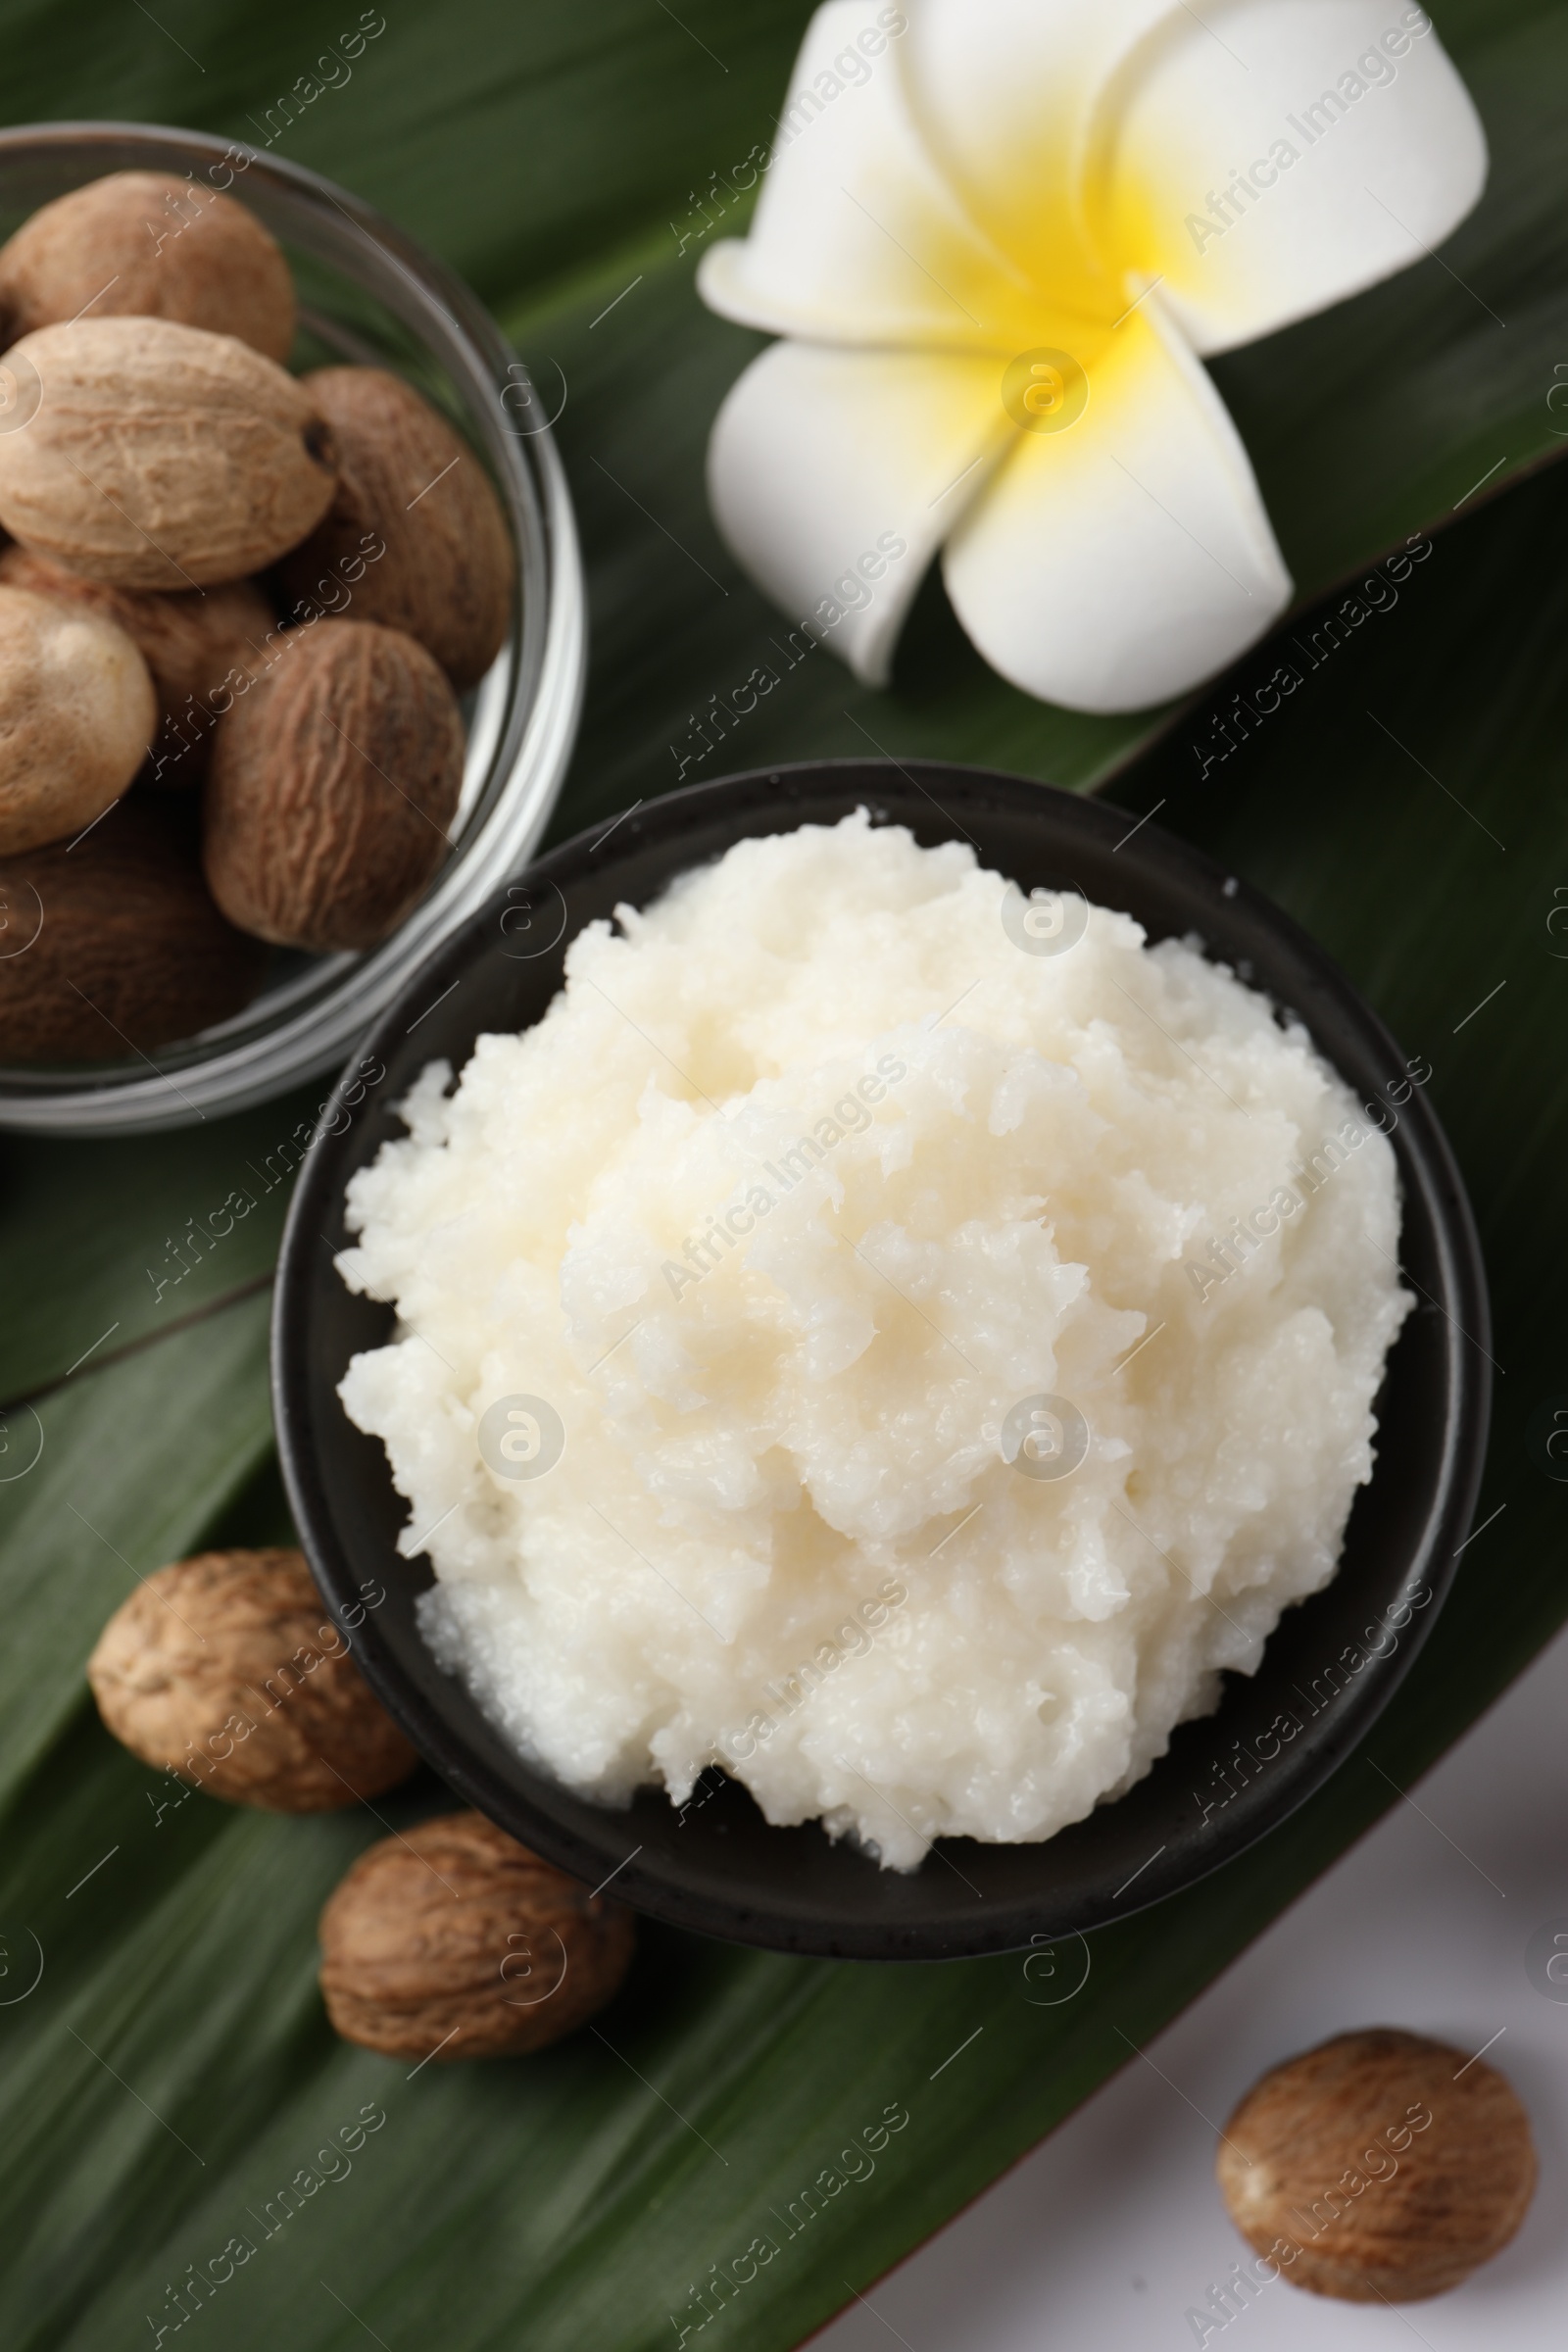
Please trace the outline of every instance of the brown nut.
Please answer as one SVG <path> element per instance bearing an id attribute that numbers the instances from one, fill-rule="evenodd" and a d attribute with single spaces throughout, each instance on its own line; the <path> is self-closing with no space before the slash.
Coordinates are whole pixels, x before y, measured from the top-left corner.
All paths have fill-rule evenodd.
<path id="1" fill-rule="evenodd" d="M 0 855 L 22 852 L 81 832 L 121 796 L 142 762 L 158 723 L 157 701 L 146 663 L 130 637 L 110 617 L 0 584 Z"/>
<path id="2" fill-rule="evenodd" d="M 82 576 L 14 544 L 0 550 L 0 584 L 92 610 L 119 625 L 138 648 L 148 667 L 164 716 L 152 747 L 148 781 L 172 787 L 196 785 L 205 775 L 216 719 L 215 697 L 220 709 L 264 650 L 276 625 L 270 605 L 252 581 L 237 581 L 198 591 L 166 592 L 121 588 Z"/>
<path id="3" fill-rule="evenodd" d="M 132 588 L 181 590 L 238 578 L 268 566 L 312 530 L 329 506 L 335 486 L 330 434 L 300 386 L 278 367 L 232 337 L 151 318 L 119 318 L 47 326 L 24 338 L 3 356 L 16 421 L 0 438 L 0 521 L 24 545 L 86 575 Z"/>
<path id="4" fill-rule="evenodd" d="M 465 732 L 452 689 L 430 655 L 401 632 L 355 620 L 328 620 L 283 635 L 270 667 L 218 724 L 204 805 L 204 863 L 215 898 L 232 922 L 268 941 L 317 952 L 368 949 L 385 937 L 418 897 L 442 860 L 462 786 Z"/>
<path id="5" fill-rule="evenodd" d="M 1231 2218 L 1248 2241 L 1296 2284 L 1338 2299 L 1398 2302 L 1429 2297 L 1455 2286 L 1511 2240 L 1531 2203 L 1537 2169 L 1528 2116 L 1508 2082 L 1490 2065 L 1437 2040 L 1389 2028 L 1343 2034 L 1268 2072 L 1245 2096 L 1226 2125 L 1215 2166 Z"/>
<path id="6" fill-rule="evenodd" d="M 529 2053 L 561 2039 L 608 2004 L 633 1957 L 632 1914 L 546 1862 L 473 1811 L 432 1819 L 366 1850 L 330 1897 L 320 1917 L 321 1987 L 332 2025 L 343 2037 L 390 2055 L 447 2060 Z"/>
<path id="7" fill-rule="evenodd" d="M 377 1794 L 407 1778 L 419 1759 L 358 1672 L 347 1636 L 327 1615 L 302 1555 L 295 1549 L 211 1551 L 173 1564 L 145 1579 L 109 1621 L 88 1662 L 87 1674 L 106 1728 L 144 1762 L 174 1772 L 225 1801 L 292 1814 L 337 1809 Z"/>
<path id="8" fill-rule="evenodd" d="M 274 238 L 245 207 L 223 194 L 164 173 L 128 170 L 102 177 L 39 209 L 0 250 L 0 345 L 89 312 L 96 318 L 131 314 L 157 317 L 237 337 L 274 362 L 286 361 L 293 342 L 296 308 L 291 272 Z"/>
<path id="9" fill-rule="evenodd" d="M 182 800 L 135 792 L 126 797 L 76 842 L 0 858 L 0 1063 L 117 1061 L 194 1034 L 239 1010 L 257 991 L 268 963 L 265 947 L 231 927 L 216 908 L 201 873 L 192 811 Z"/>
<path id="10" fill-rule="evenodd" d="M 510 623 L 514 574 L 512 543 L 495 491 L 473 452 L 424 400 L 397 375 L 369 368 L 340 367 L 315 371 L 302 382 L 333 433 L 339 467 L 338 491 L 322 522 L 279 567 L 279 582 L 289 607 L 308 610 L 353 570 L 352 613 L 407 631 L 432 653 L 460 691 L 477 682 L 498 654 Z M 366 549 L 378 540 L 385 552 L 367 562 Z"/>

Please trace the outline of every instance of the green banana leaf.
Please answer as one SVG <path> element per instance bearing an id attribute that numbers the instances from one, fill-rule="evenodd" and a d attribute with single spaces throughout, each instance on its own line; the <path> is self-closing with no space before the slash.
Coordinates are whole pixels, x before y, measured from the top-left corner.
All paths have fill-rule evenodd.
<path id="1" fill-rule="evenodd" d="M 1479 1213 L 1497 1307 L 1496 1433 L 1475 1538 L 1424 1656 L 1369 1744 L 1280 1837 L 1178 1899 L 1093 1937 L 1088 1983 L 1054 2008 L 1019 1959 L 884 1971 L 744 1952 L 649 1927 L 632 1979 L 598 2030 L 532 2061 L 409 2070 L 335 2041 L 315 1992 L 315 1917 L 353 1854 L 444 1798 L 429 1776 L 370 1810 L 301 1822 L 232 1812 L 135 1764 L 97 1725 L 81 1671 L 102 1621 L 148 1569 L 202 1543 L 287 1540 L 268 1441 L 264 1317 L 284 1184 L 215 1249 L 196 1233 L 314 1108 L 311 1094 L 167 1138 L 0 1149 L 0 1579 L 9 1606 L 0 1690 L 0 2330 L 20 2352 L 96 2352 L 190 2325 L 229 2352 L 266 2344 L 641 2352 L 709 2322 L 751 2352 L 791 2346 L 979 2190 L 1116 2068 L 1387 1806 L 1518 1671 L 1567 1613 L 1564 1490 L 1548 1476 L 1540 1421 L 1568 1396 L 1557 1197 L 1568 1129 L 1568 811 L 1563 795 L 1566 476 L 1522 480 L 1561 447 L 1549 396 L 1568 348 L 1568 157 L 1556 129 L 1568 87 L 1568 20 L 1532 0 L 1463 0 L 1438 17 L 1489 122 L 1494 173 L 1485 202 L 1437 261 L 1218 366 L 1303 597 L 1329 601 L 1187 710 L 1097 722 L 1028 703 L 982 668 L 932 584 L 920 599 L 891 693 L 861 690 L 822 652 L 686 776 L 867 748 L 995 762 L 1113 795 L 1196 840 L 1277 897 L 1337 955 L 1432 1076 Z M 722 556 L 702 500 L 701 456 L 713 407 L 757 341 L 702 311 L 690 275 L 724 174 L 768 133 L 806 8 L 463 0 L 439 13 L 388 14 L 352 72 L 276 134 L 277 148 L 377 200 L 473 279 L 566 408 L 560 426 L 588 557 L 596 641 L 587 718 L 557 833 L 670 786 L 695 714 L 744 680 L 778 621 Z M 333 34 L 304 6 L 21 7 L 1 5 L 11 118 L 99 114 L 196 123 L 258 139 Z M 1284 658 L 1303 687 L 1224 758 L 1214 718 Z M 1339 591 L 1390 548 L 1451 523 L 1377 610 Z"/>

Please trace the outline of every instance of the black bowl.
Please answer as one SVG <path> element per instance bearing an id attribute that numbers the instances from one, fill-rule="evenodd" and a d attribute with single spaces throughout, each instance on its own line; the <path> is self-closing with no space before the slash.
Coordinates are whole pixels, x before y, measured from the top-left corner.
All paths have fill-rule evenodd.
<path id="1" fill-rule="evenodd" d="M 1445 1595 L 1480 1487 L 1490 1402 L 1489 1311 L 1480 1249 L 1456 1166 L 1434 1115 L 1393 1039 L 1329 958 L 1272 904 L 1185 844 L 1103 804 L 1004 774 L 939 765 L 846 760 L 753 773 L 673 794 L 554 851 L 446 943 L 366 1036 L 306 1155 L 282 1248 L 273 1343 L 275 1413 L 284 1476 L 304 1545 L 328 1605 L 350 1626 L 366 1676 L 416 1746 L 460 1795 L 566 1870 L 662 1919 L 722 1937 L 801 1952 L 872 1959 L 925 1959 L 997 1952 L 1092 1929 L 1191 1885 L 1283 1822 L 1353 1750 L 1407 1670 Z M 988 864 L 1029 889 L 1073 883 L 1091 899 L 1133 913 L 1152 937 L 1190 934 L 1304 1022 L 1320 1050 L 1392 1131 L 1404 1196 L 1401 1266 L 1418 1299 L 1391 1355 L 1378 1404 L 1377 1471 L 1353 1503 L 1340 1573 L 1327 1589 L 1285 1614 L 1253 1678 L 1227 1674 L 1219 1711 L 1177 1729 L 1167 1753 L 1132 1790 L 1044 1842 L 1007 1845 L 942 1839 L 913 1874 L 893 1873 L 814 1827 L 771 1828 L 741 1786 L 711 1771 L 680 1813 L 656 1789 L 618 1811 L 583 1799 L 519 1760 L 419 1640 L 413 1605 L 433 1572 L 394 1548 L 405 1518 L 380 1444 L 350 1425 L 334 1393 L 351 1355 L 387 1341 L 393 1310 L 348 1292 L 334 1271 L 347 1180 L 403 1130 L 394 1108 L 421 1067 L 440 1054 L 461 1069 L 481 1030 L 515 1031 L 538 1019 L 559 988 L 569 939 L 619 902 L 646 904 L 677 873 L 713 858 L 738 839 L 837 819 L 861 805 L 929 845 L 967 835 Z"/>

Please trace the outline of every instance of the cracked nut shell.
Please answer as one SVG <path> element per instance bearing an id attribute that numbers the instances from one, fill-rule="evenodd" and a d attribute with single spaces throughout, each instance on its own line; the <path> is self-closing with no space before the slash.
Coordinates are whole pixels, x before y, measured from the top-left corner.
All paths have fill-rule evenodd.
<path id="1" fill-rule="evenodd" d="M 134 791 L 110 809 L 74 848 L 61 842 L 0 860 L 0 1063 L 121 1061 L 186 1037 L 235 1013 L 255 995 L 266 970 L 267 950 L 222 919 L 201 875 L 192 811 L 181 798 Z"/>
<path id="2" fill-rule="evenodd" d="M 514 578 L 513 548 L 497 496 L 475 454 L 412 387 L 386 370 L 339 366 L 305 376 L 302 386 L 333 432 L 339 483 L 327 514 L 304 543 L 279 565 L 278 581 L 287 603 L 306 607 L 342 577 L 352 575 L 354 614 L 412 634 L 437 659 L 459 692 L 476 683 L 494 661 L 509 628 Z M 385 553 L 367 564 L 361 552 L 371 533 L 380 537 Z"/>
<path id="3" fill-rule="evenodd" d="M 291 273 L 275 239 L 245 207 L 228 196 L 169 174 L 126 170 L 101 177 L 40 208 L 0 249 L 0 346 L 90 310 L 95 318 L 125 315 L 156 317 L 236 337 L 273 361 L 284 362 L 292 346 L 297 306 Z"/>
<path id="4" fill-rule="evenodd" d="M 218 724 L 204 805 L 204 863 L 213 895 L 231 922 L 272 943 L 317 952 L 368 949 L 387 936 L 423 891 L 447 853 L 447 831 L 461 794 L 465 746 L 462 720 L 452 689 L 434 660 L 408 635 L 365 621 L 327 620 L 283 634 L 270 666 Z"/>
<path id="5" fill-rule="evenodd" d="M 0 854 L 25 852 L 80 833 L 120 797 L 141 765 L 158 723 L 158 706 L 146 663 L 133 641 L 112 616 L 76 609 L 12 585 L 0 585 Z"/>
<path id="6" fill-rule="evenodd" d="M 236 338 L 156 318 L 113 318 L 47 326 L 25 337 L 3 355 L 17 423 L 0 437 L 0 522 L 24 546 L 88 576 L 138 589 L 184 590 L 232 580 L 266 568 L 312 531 L 331 502 L 336 484 L 330 433 L 294 378 Z"/>
<path id="7" fill-rule="evenodd" d="M 0 550 L 0 584 L 96 612 L 122 628 L 143 656 L 162 710 L 162 723 L 152 745 L 148 781 L 169 787 L 198 784 L 206 773 L 215 719 L 210 713 L 211 699 L 253 664 L 276 625 L 270 604 L 252 581 L 235 581 L 201 591 L 168 592 L 120 588 L 84 577 L 14 544 Z"/>
<path id="8" fill-rule="evenodd" d="M 321 1986 L 331 2023 L 343 2037 L 394 2056 L 449 2060 L 528 2053 L 562 2038 L 607 2005 L 633 1957 L 634 1928 L 631 1912 L 555 1868 L 471 1810 L 436 1818 L 368 1848 L 330 1896 L 320 1918 Z"/>
<path id="9" fill-rule="evenodd" d="M 1426 2298 L 1454 2287 L 1512 2239 L 1532 2200 L 1537 2169 L 1528 2116 L 1506 2078 L 1485 2062 L 1439 2041 L 1391 2028 L 1343 2034 L 1270 2071 L 1248 2092 L 1228 2121 L 1216 2157 L 1217 2175 L 1232 2220 L 1258 2254 L 1272 2256 L 1282 2276 L 1313 2292 L 1348 2300 L 1399 2302 Z"/>
<path id="10" fill-rule="evenodd" d="M 343 1630 L 329 1619 L 301 1553 L 291 1549 L 210 1551 L 173 1564 L 145 1579 L 109 1621 L 88 1662 L 88 1676 L 103 1721 L 112 1734 L 146 1763 L 172 1771 L 226 1801 L 291 1814 L 337 1809 L 377 1794 L 409 1777 L 418 1757 L 363 1680 Z"/>

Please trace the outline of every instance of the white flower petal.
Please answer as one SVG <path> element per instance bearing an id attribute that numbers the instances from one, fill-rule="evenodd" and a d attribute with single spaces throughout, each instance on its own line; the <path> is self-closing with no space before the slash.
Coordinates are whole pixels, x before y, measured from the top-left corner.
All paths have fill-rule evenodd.
<path id="1" fill-rule="evenodd" d="M 1421 10 L 1400 0 L 828 0 L 809 24 L 751 237 L 708 254 L 698 283 L 713 309 L 788 337 L 743 375 L 714 423 L 710 491 L 727 544 L 787 613 L 870 682 L 884 682 L 907 605 L 944 534 L 948 587 L 960 619 L 986 658 L 1027 692 L 1089 711 L 1137 710 L 1195 686 L 1262 635 L 1292 590 L 1240 438 L 1195 354 L 1242 344 L 1394 272 L 1446 234 L 1475 199 L 1486 173 L 1485 142 L 1475 111 Z M 1063 418 L 1055 361 L 1090 394 L 1086 411 Z"/>
<path id="2" fill-rule="evenodd" d="M 1188 690 L 1219 669 L 1266 631 L 1292 591 L 1243 446 L 1206 373 L 1159 313 L 1155 294 L 1118 330 L 1089 367 L 1090 402 L 1078 421 L 1060 432 L 1019 430 L 1014 450 L 949 539 L 944 567 L 948 590 L 962 625 L 986 659 L 1024 692 L 1095 713 L 1138 710 Z"/>
<path id="3" fill-rule="evenodd" d="M 909 0 L 910 30 L 900 46 L 899 63 L 912 111 L 931 152 L 987 233 L 1040 284 L 1091 317 L 1106 320 L 1118 314 L 1126 297 L 1119 257 L 1098 244 L 1086 201 L 1088 176 L 1101 143 L 1101 119 L 1116 93 L 1118 72 L 1151 30 L 1171 20 L 1193 28 L 1197 21 L 1179 0 Z M 1203 0 L 1204 16 L 1224 0 Z"/>
<path id="4" fill-rule="evenodd" d="M 704 256 L 697 284 L 710 308 L 743 323 L 821 341 L 907 343 L 1014 349 L 1035 339 L 1026 323 L 1038 299 L 972 222 L 927 155 L 908 113 L 895 52 L 909 36 L 886 28 L 902 12 L 868 0 L 828 0 L 809 24 L 780 121 L 780 130 L 748 239 L 723 241 Z"/>
<path id="5" fill-rule="evenodd" d="M 1000 365 L 993 356 L 847 350 L 783 341 L 765 351 L 733 385 L 715 420 L 709 452 L 709 495 L 721 534 L 739 563 L 794 622 L 819 638 L 867 683 L 885 684 L 903 619 L 936 548 L 1016 433 L 999 398 Z"/>
<path id="6" fill-rule="evenodd" d="M 1476 109 L 1423 12 L 1401 0 L 1246 0 L 1204 15 L 1216 39 L 1193 23 L 1162 42 L 1126 96 L 1110 157 L 1104 240 L 1150 278 L 1162 277 L 1161 295 L 1197 349 L 1213 353 L 1250 341 L 1403 270 L 1447 235 L 1474 204 L 1485 181 L 1488 152 Z"/>

